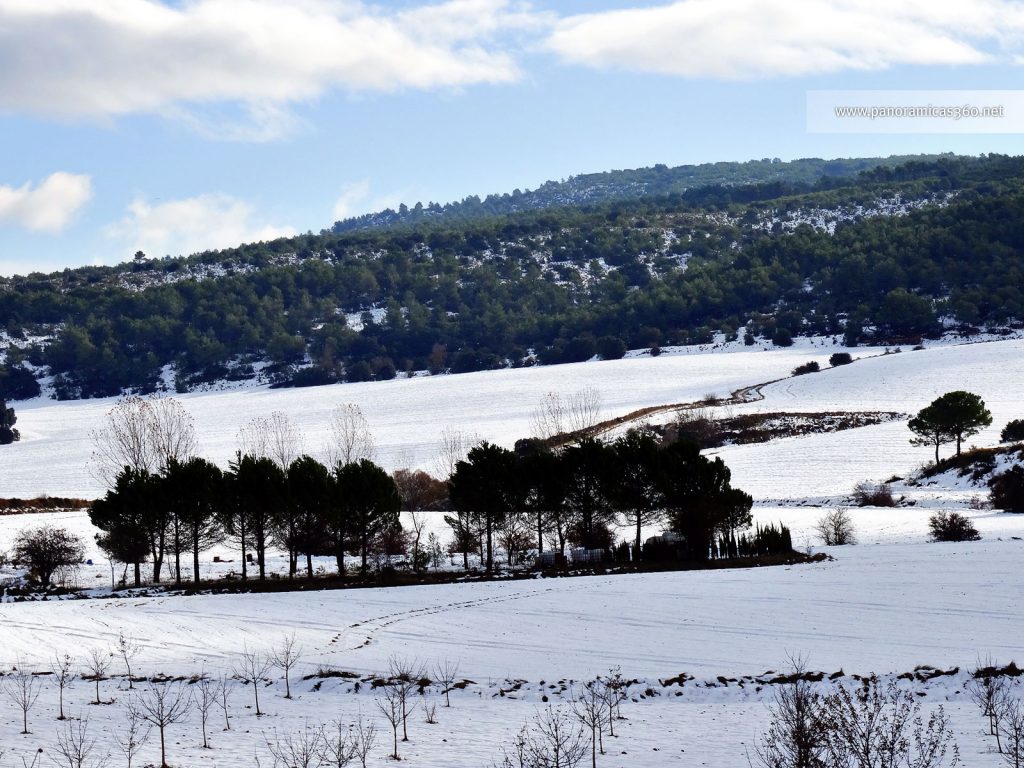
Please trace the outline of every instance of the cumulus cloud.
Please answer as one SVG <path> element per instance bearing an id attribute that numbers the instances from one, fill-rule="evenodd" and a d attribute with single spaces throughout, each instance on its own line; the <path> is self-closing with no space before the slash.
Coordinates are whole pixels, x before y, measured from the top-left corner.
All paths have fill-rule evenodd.
<path id="1" fill-rule="evenodd" d="M 315 98 L 332 88 L 355 92 L 462 87 L 482 83 L 502 83 L 516 80 L 520 73 L 514 57 L 505 49 L 506 37 L 538 23 L 535 15 L 512 0 L 452 0 L 397 12 L 351 0 L 188 0 L 173 4 L 156 0 L 0 0 L 0 110 L 34 115 L 99 118 L 137 113 L 187 114 L 187 108 L 227 102 L 241 105 L 251 119 L 282 131 L 289 126 L 281 108 Z"/>
<path id="2" fill-rule="evenodd" d="M 682 0 L 659 6 L 576 15 L 560 19 L 545 44 L 567 62 L 603 69 L 618 69 L 697 78 L 740 79 L 826 74 L 849 70 L 880 70 L 899 65 L 975 65 L 1010 58 L 1024 37 L 1024 4 L 1010 0 L 960 0 L 954 4 L 927 0 Z"/>
<path id="3" fill-rule="evenodd" d="M 0 186 L 0 223 L 10 223 L 32 231 L 55 232 L 63 230 L 80 208 L 92 198 L 91 178 L 87 175 L 79 175 L 63 172 L 55 172 L 37 185 L 27 183 L 20 187 Z"/>
<path id="4" fill-rule="evenodd" d="M 205 194 L 194 197 L 154 204 L 139 198 L 130 204 L 124 217 L 106 229 L 107 238 L 119 244 L 126 255 L 141 250 L 152 256 L 173 255 L 186 255 L 197 252 L 236 246 L 248 242 L 264 241 L 296 234 L 294 228 L 254 223 L 254 210 L 249 203 L 224 194 Z"/>

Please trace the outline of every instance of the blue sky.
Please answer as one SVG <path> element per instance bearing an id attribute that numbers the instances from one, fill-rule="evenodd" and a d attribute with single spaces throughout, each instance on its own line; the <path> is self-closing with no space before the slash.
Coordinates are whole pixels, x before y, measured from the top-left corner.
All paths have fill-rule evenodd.
<path id="1" fill-rule="evenodd" d="M 1007 0 L 963 0 L 955 4 L 907 0 L 684 0 L 643 4 L 605 0 L 446 0 L 367 3 L 350 0 L 178 0 L 0 0 L 0 275 L 124 261 L 140 248 L 153 257 L 326 228 L 337 218 L 386 207 L 534 187 L 548 179 L 607 169 L 770 157 L 855 156 L 934 151 L 1021 153 L 1021 135 L 866 135 L 806 133 L 805 97 L 809 89 L 1016 89 L 1024 70 L 1024 4 Z"/>

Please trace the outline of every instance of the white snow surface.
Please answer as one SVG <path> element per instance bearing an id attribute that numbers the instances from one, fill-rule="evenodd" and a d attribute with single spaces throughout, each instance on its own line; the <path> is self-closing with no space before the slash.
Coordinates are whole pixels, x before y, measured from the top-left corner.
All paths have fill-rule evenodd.
<path id="1" fill-rule="evenodd" d="M 143 675 L 229 675 L 242 647 L 265 651 L 294 631 L 304 656 L 291 679 L 295 698 L 286 701 L 280 673 L 272 673 L 260 691 L 266 717 L 255 717 L 250 688 L 233 682 L 231 732 L 211 725 L 211 750 L 200 749 L 198 716 L 169 730 L 169 763 L 182 766 L 244 766 L 269 765 L 264 741 L 336 717 L 351 723 L 359 712 L 376 723 L 380 739 L 370 764 L 387 765 L 391 733 L 374 705 L 379 694 L 341 679 L 297 681 L 320 668 L 348 670 L 364 676 L 384 673 L 393 655 L 424 661 L 459 660 L 461 677 L 474 681 L 437 709 L 439 725 L 426 725 L 420 709 L 409 721 L 410 742 L 399 742 L 404 764 L 429 768 L 482 768 L 500 759 L 499 747 L 549 699 L 560 707 L 580 682 L 617 666 L 637 683 L 600 766 L 740 766 L 767 724 L 773 688 L 717 681 L 784 669 L 789 655 L 804 655 L 813 670 L 896 675 L 924 664 L 961 671 L 925 683 L 901 681 L 928 710 L 945 705 L 966 767 L 1002 765 L 984 721 L 967 695 L 968 670 L 988 654 L 1002 664 L 1019 655 L 1024 616 L 1016 607 L 1024 586 L 1024 517 L 968 507 L 969 498 L 985 493 L 953 476 L 941 476 L 934 485 L 893 484 L 917 506 L 851 509 L 859 544 L 825 549 L 835 559 L 813 565 L 252 595 L 164 596 L 0 604 L 0 666 L 45 666 L 55 653 L 71 652 L 79 666 L 87 648 L 113 646 L 120 631 L 136 638 L 143 648 L 135 669 Z M 449 425 L 508 445 L 528 432 L 530 415 L 544 392 L 599 388 L 607 417 L 649 405 L 695 400 L 776 379 L 810 358 L 825 362 L 836 346 L 809 345 L 785 350 L 707 350 L 619 361 L 301 390 L 253 390 L 181 398 L 196 418 L 203 453 L 223 463 L 233 450 L 236 428 L 251 416 L 284 409 L 298 422 L 312 451 L 325 436 L 326 413 L 338 402 L 357 402 L 371 421 L 385 465 L 430 464 L 439 431 Z M 862 358 L 851 365 L 764 386 L 764 401 L 731 407 L 732 411 L 896 410 L 913 413 L 947 390 L 966 389 L 982 395 L 994 415 L 993 426 L 970 441 L 990 447 L 1006 420 L 1023 416 L 1024 340 L 1008 340 Z M 737 486 L 754 493 L 758 522 L 781 520 L 792 528 L 796 545 L 818 550 L 813 527 L 824 506 L 841 503 L 857 481 L 904 477 L 931 458 L 931 449 L 910 446 L 905 422 L 720 449 Z M 17 407 L 24 441 L 0 453 L 0 495 L 94 495 L 100 490 L 87 472 L 88 431 L 99 425 L 111 401 L 56 404 L 37 400 Z M 54 756 L 56 687 L 42 677 L 44 691 L 31 716 L 31 735 L 21 735 L 21 712 L 0 696 L 0 767 L 15 766 L 43 747 L 45 764 Z M 100 684 L 109 706 L 88 706 L 94 685 L 81 679 L 64 696 L 70 715 L 90 717 L 90 730 L 111 750 L 131 694 L 116 660 L 112 679 Z M 926 542 L 927 517 L 941 507 L 955 507 L 970 515 L 984 537 L 979 543 L 939 544 Z M 0 518 L 0 549 L 24 525 L 45 518 L 88 536 L 92 532 L 82 512 Z M 110 572 L 99 562 L 79 579 L 101 592 Z M 137 765 L 159 762 L 155 738 L 150 738 Z M 660 682 L 684 672 L 697 678 L 681 687 Z M 443 702 L 434 686 L 421 704 Z"/>

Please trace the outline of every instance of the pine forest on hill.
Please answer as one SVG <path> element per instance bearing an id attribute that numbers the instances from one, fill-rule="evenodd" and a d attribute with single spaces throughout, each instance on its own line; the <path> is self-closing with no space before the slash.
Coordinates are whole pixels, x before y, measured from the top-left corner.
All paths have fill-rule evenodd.
<path id="1" fill-rule="evenodd" d="M 255 379 L 285 386 L 385 379 L 410 371 L 453 372 L 620 357 L 629 349 L 708 342 L 716 331 L 771 339 L 782 346 L 800 334 L 833 334 L 853 343 L 900 343 L 938 335 L 950 325 L 999 327 L 1024 316 L 1024 158 L 990 155 L 882 160 L 766 162 L 613 172 L 551 183 L 532 193 L 490 198 L 434 208 L 437 216 L 395 213 L 392 221 L 339 222 L 332 230 L 181 258 L 138 256 L 126 264 L 0 279 L 0 395 L 12 401 L 38 395 L 40 378 L 58 399 L 109 396 L 125 391 L 148 392 L 169 385 L 185 392 L 212 381 Z"/>

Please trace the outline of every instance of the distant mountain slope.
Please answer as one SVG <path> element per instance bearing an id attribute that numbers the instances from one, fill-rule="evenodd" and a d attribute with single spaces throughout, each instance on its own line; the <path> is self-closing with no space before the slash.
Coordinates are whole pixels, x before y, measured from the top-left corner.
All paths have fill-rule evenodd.
<path id="1" fill-rule="evenodd" d="M 932 155 L 900 156 L 825 160 L 817 158 L 807 158 L 784 162 L 770 159 L 679 166 L 671 168 L 661 164 L 646 168 L 576 175 L 562 181 L 549 181 L 534 190 L 489 195 L 482 199 L 474 195 L 452 204 L 418 203 L 410 208 L 403 204 L 397 211 L 389 209 L 335 222 L 330 231 L 338 234 L 346 232 L 405 224 L 414 225 L 429 222 L 461 222 L 485 216 L 511 214 L 557 207 L 591 205 L 655 195 L 679 194 L 698 187 L 723 186 L 738 186 L 776 182 L 811 185 L 827 178 L 842 179 L 878 167 L 893 167 L 913 161 L 929 162 L 939 157 Z"/>
<path id="2" fill-rule="evenodd" d="M 705 342 L 717 331 L 770 339 L 783 346 L 799 334 L 842 334 L 848 343 L 910 343 L 922 335 L 937 335 L 952 324 L 998 326 L 1024 319 L 1024 157 L 945 157 L 871 168 L 854 176 L 693 187 L 681 192 L 472 218 L 462 222 L 433 221 L 340 233 L 311 234 L 175 259 L 140 259 L 128 264 L 0 280 L 0 395 L 12 400 L 32 396 L 36 378 L 44 378 L 58 398 L 92 397 L 169 386 L 185 391 L 216 381 L 254 379 L 294 385 L 389 378 L 407 371 L 454 372 L 621 356 L 625 349 Z"/>

